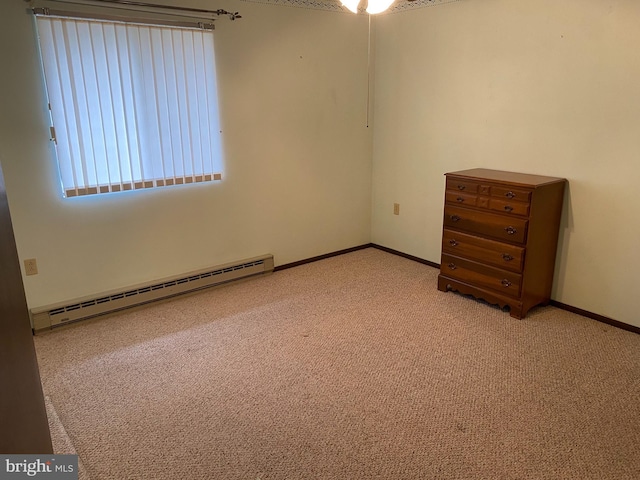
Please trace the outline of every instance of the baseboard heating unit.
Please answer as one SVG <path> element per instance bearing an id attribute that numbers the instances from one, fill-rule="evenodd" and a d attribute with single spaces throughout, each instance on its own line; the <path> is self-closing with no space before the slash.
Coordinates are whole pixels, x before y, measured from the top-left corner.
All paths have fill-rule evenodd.
<path id="1" fill-rule="evenodd" d="M 30 309 L 33 329 L 36 333 L 73 322 L 87 319 L 155 301 L 168 298 L 202 289 L 213 287 L 249 277 L 263 274 L 272 273 L 274 266 L 273 256 L 269 254 L 249 259 L 196 271 L 177 276 L 88 297 L 51 305 Z"/>

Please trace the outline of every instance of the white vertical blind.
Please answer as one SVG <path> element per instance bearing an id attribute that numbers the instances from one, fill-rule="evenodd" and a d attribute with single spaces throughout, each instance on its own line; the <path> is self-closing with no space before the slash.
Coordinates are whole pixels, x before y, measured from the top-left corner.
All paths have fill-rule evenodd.
<path id="1" fill-rule="evenodd" d="M 172 27 L 143 25 L 94 20 L 39 16 L 37 22 L 43 63 L 52 119 L 56 132 L 57 154 L 63 188 L 66 196 L 74 196 L 215 180 L 221 180 L 222 154 L 219 123 L 213 39 L 212 31 Z"/>

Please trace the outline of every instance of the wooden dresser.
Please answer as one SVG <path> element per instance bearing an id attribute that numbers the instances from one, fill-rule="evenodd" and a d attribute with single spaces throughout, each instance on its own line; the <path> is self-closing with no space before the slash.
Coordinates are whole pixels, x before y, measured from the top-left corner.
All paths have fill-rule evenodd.
<path id="1" fill-rule="evenodd" d="M 559 228 L 566 179 L 485 169 L 473 169 L 446 174 L 446 181 L 441 266 L 437 288 L 442 291 L 455 290 L 503 307 L 510 306 L 510 316 L 520 319 L 535 305 L 549 303 L 553 279 Z"/>

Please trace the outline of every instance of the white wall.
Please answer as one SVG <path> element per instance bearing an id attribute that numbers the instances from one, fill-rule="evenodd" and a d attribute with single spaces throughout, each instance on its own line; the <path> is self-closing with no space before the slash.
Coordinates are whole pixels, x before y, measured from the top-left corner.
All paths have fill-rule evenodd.
<path id="1" fill-rule="evenodd" d="M 439 263 L 445 172 L 474 167 L 483 167 L 564 177 L 570 181 L 560 235 L 559 255 L 553 292 L 553 299 L 640 327 L 635 298 L 640 267 L 640 202 L 636 196 L 640 170 L 640 3 L 635 0 L 540 0 L 533 2 L 506 0 L 464 0 L 454 3 L 378 17 L 376 23 L 376 63 L 372 242 Z M 393 216 L 393 202 L 401 203 L 401 216 Z"/>
<path id="2" fill-rule="evenodd" d="M 22 0 L 4 0 L 0 6 L 0 159 L 4 170 L 20 258 L 37 258 L 40 274 L 24 278 L 30 308 L 269 252 L 273 253 L 279 265 L 371 241 L 439 263 L 444 172 L 479 166 L 567 177 L 569 184 L 561 232 L 553 299 L 634 325 L 640 325 L 632 303 L 639 261 L 640 208 L 635 187 L 640 176 L 640 55 L 640 3 L 634 0 L 540 0 L 534 3 L 505 0 L 468 0 L 376 17 L 373 147 L 371 129 L 366 129 L 366 17 L 280 6 L 222 0 L 214 6 L 242 12 L 241 21 L 217 21 L 216 48 L 226 169 L 223 183 L 66 200 L 61 198 L 49 144 L 40 76 L 31 19 Z M 207 0 L 192 0 L 188 6 L 212 7 Z M 393 216 L 393 202 L 401 203 L 401 216 Z"/>
<path id="3" fill-rule="evenodd" d="M 217 184 L 205 184 L 64 200 L 56 183 L 56 170 L 49 143 L 35 39 L 26 3 L 22 0 L 3 0 L 0 6 L 0 158 L 4 171 L 20 259 L 37 258 L 39 275 L 24 278 L 29 307 L 36 307 L 266 253 L 273 253 L 278 265 L 370 242 L 371 188 L 371 131 L 366 128 L 367 18 L 338 13 L 229 1 L 216 3 L 215 7 L 241 12 L 243 19 L 232 22 L 223 18 L 216 22 L 216 51 L 225 159 L 224 182 Z M 211 8 L 211 1 L 192 2 L 188 5 Z"/>

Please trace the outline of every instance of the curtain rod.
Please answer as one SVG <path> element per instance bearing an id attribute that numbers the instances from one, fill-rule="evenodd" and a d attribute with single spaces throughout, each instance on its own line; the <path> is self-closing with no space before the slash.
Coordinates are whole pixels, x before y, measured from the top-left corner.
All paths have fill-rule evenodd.
<path id="1" fill-rule="evenodd" d="M 204 30 L 214 30 L 213 19 L 207 22 L 201 21 L 191 21 L 193 22 L 161 20 L 159 19 L 149 20 L 142 18 L 133 19 L 114 15 L 108 15 L 88 13 L 53 10 L 46 8 L 36 7 L 32 9 L 34 15 L 39 16 L 64 18 L 83 19 L 99 20 L 147 25 L 159 25 L 184 28 L 194 28 Z"/>
<path id="2" fill-rule="evenodd" d="M 87 1 L 59 0 L 46 0 L 51 2 L 72 4 L 90 6 L 101 6 L 107 8 L 115 8 L 136 11 L 142 11 L 132 7 L 149 8 L 172 11 L 200 14 L 205 14 L 221 16 L 223 15 L 227 16 L 232 20 L 242 18 L 238 12 L 230 12 L 222 9 L 212 10 L 187 7 L 182 7 L 170 5 L 161 5 L 152 3 L 142 2 L 131 0 L 91 0 Z M 24 0 L 28 2 L 31 0 Z M 111 5 L 104 5 L 106 4 L 113 4 Z"/>

